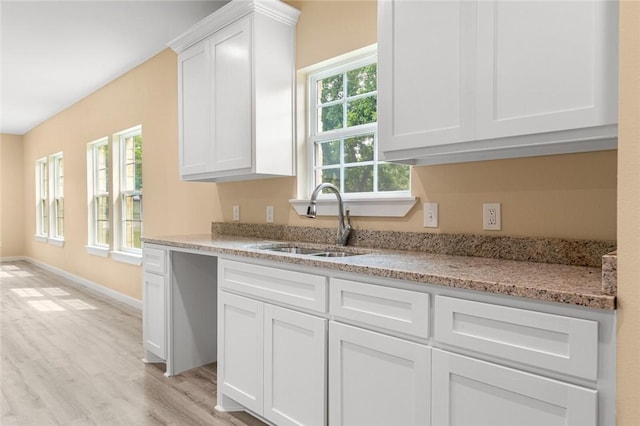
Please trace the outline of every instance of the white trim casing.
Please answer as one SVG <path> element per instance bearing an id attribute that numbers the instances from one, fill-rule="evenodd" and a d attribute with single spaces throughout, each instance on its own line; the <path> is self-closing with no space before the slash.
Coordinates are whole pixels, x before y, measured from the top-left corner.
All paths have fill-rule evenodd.
<path id="1" fill-rule="evenodd" d="M 418 201 L 418 198 L 411 196 L 389 196 L 387 197 L 372 197 L 350 198 L 344 198 L 344 208 L 349 211 L 350 216 L 369 217 L 405 217 L 408 213 Z M 317 201 L 317 216 L 336 216 L 338 211 L 336 198 L 319 198 Z M 309 199 L 292 199 L 288 201 L 300 216 L 305 216 L 309 205 Z"/>
<path id="2" fill-rule="evenodd" d="M 119 251 L 110 251 L 111 257 L 116 261 L 133 265 L 140 266 L 142 263 L 143 258 L 142 253 L 138 254 L 129 252 Z"/>
<path id="3" fill-rule="evenodd" d="M 103 257 L 108 257 L 110 250 L 108 247 L 102 247 L 94 245 L 86 245 L 85 248 L 88 254 Z"/>
<path id="4" fill-rule="evenodd" d="M 65 240 L 64 239 L 64 238 L 53 237 L 49 237 L 47 240 L 48 244 L 51 245 L 58 247 L 64 247 Z"/>

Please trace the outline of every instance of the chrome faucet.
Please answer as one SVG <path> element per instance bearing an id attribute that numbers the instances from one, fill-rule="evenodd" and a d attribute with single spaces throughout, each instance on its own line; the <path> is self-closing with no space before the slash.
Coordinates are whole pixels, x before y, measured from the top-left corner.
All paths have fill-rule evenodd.
<path id="1" fill-rule="evenodd" d="M 339 190 L 336 186 L 330 183 L 320 183 L 314 190 L 311 196 L 310 203 L 307 210 L 307 217 L 312 218 L 316 218 L 317 210 L 317 198 L 323 189 L 329 189 L 336 195 L 338 203 L 338 218 L 339 224 L 338 224 L 336 245 L 346 246 L 352 230 L 350 222 L 349 210 L 344 211 L 343 201 Z"/>

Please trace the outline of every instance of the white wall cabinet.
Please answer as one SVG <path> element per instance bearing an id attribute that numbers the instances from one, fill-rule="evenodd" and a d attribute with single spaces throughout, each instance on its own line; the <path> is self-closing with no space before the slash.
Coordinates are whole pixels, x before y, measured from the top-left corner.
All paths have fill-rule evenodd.
<path id="1" fill-rule="evenodd" d="M 145 360 L 149 362 L 156 362 L 165 361 L 167 357 L 167 297 L 169 281 L 168 276 L 168 270 L 167 251 L 161 249 L 144 247 L 143 256 L 142 290 L 143 294 L 143 345 L 145 352 Z"/>
<path id="2" fill-rule="evenodd" d="M 218 406 L 223 410 L 247 409 L 278 425 L 313 425 L 321 426 L 326 424 L 326 350 L 327 319 L 253 299 L 224 291 L 220 291 L 218 308 L 219 316 L 218 393 L 219 397 Z M 231 261 L 223 260 L 219 264 L 220 289 L 242 290 L 246 293 L 264 276 L 267 283 L 275 275 L 281 276 L 283 284 L 291 290 L 294 286 L 307 291 L 310 286 L 306 281 L 295 281 L 309 275 Z M 264 297 L 263 287 L 257 285 L 254 297 Z M 240 406 L 229 404 L 229 398 Z M 288 294 L 285 299 L 290 300 Z"/>
<path id="3" fill-rule="evenodd" d="M 609 149 L 616 148 L 617 126 L 617 2 L 604 0 L 588 0 L 576 2 L 550 2 L 531 0 L 516 2 L 493 0 L 472 2 L 435 0 L 415 1 L 390 0 L 379 3 L 379 151 L 385 159 L 421 164 L 431 164 Z"/>
<path id="4" fill-rule="evenodd" d="M 246 1 L 232 1 L 192 27 L 188 32 L 169 43 L 178 54 L 179 132 L 179 164 L 181 179 L 207 181 L 232 180 L 294 175 L 294 117 L 293 102 L 295 54 L 295 26 L 300 11 L 278 1 L 250 0 Z"/>
<path id="5" fill-rule="evenodd" d="M 433 424 L 440 426 L 504 426 L 516 424 L 520 426 L 594 426 L 598 424 L 596 391 L 576 386 L 475 359 L 434 349 L 432 359 L 433 395 L 432 400 Z"/>
<path id="6" fill-rule="evenodd" d="M 420 344 L 332 321 L 329 330 L 329 398 L 330 426 L 362 425 L 379 426 L 396 425 L 416 425 L 427 426 L 431 424 L 430 401 L 431 379 L 430 375 L 431 363 L 431 348 Z"/>

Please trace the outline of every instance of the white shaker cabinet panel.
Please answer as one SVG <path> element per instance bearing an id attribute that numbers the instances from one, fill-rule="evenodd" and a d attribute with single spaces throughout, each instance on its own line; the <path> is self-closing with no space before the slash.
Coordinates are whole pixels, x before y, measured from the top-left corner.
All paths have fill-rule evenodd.
<path id="1" fill-rule="evenodd" d="M 293 425 L 321 426 L 326 424 L 326 342 L 327 320 L 298 312 L 265 304 L 264 309 L 264 370 L 265 374 L 264 407 L 264 417 L 280 426 Z"/>
<path id="2" fill-rule="evenodd" d="M 584 1 L 487 1 L 478 2 L 478 59 L 477 101 L 478 120 L 477 139 L 484 139 L 591 127 L 617 123 L 617 75 L 616 71 L 617 21 L 615 2 L 598 0 Z"/>
<path id="3" fill-rule="evenodd" d="M 179 54 L 178 58 L 179 126 L 180 141 L 179 150 L 179 166 L 181 175 L 188 175 L 207 172 L 212 161 L 212 146 L 210 142 L 210 108 L 209 59 L 208 42 L 202 42 Z"/>
<path id="4" fill-rule="evenodd" d="M 334 426 L 360 425 L 375 426 L 401 425 L 406 426 L 415 425 L 425 426 L 430 424 L 431 358 L 431 349 L 426 346 L 339 323 L 329 322 L 329 425 Z"/>
<path id="5" fill-rule="evenodd" d="M 468 86 L 474 78 L 475 36 L 475 6 L 473 2 L 452 0 L 448 1 L 379 1 L 379 106 L 379 144 L 381 152 L 457 142 L 472 139 L 474 101 L 473 94 Z"/>
<path id="6" fill-rule="evenodd" d="M 251 22 L 248 18 L 233 24 L 217 32 L 209 41 L 210 70 L 212 79 L 211 90 L 211 144 L 213 151 L 211 171 L 217 172 L 237 169 L 250 168 L 252 163 L 252 154 L 251 143 L 246 143 L 252 139 L 252 95 Z"/>
<path id="7" fill-rule="evenodd" d="M 597 426 L 597 391 L 553 380 L 478 360 L 434 349 L 432 362 L 433 386 L 432 396 L 433 424 L 440 426 Z"/>
<path id="8" fill-rule="evenodd" d="M 143 272 L 143 343 L 144 348 L 162 360 L 166 360 L 167 352 L 167 340 L 166 335 L 167 323 L 166 319 L 167 303 L 167 290 L 168 280 L 166 276 Z"/>
<path id="9" fill-rule="evenodd" d="M 218 316 L 219 320 L 218 339 L 219 343 L 218 362 L 218 392 L 223 393 L 254 412 L 261 414 L 263 409 L 263 379 L 264 375 L 263 352 L 263 303 L 224 292 L 219 292 Z"/>

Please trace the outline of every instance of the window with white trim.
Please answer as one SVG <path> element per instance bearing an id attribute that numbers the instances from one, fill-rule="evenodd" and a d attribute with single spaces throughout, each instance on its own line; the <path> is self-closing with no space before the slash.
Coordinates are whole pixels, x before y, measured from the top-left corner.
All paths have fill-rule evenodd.
<path id="1" fill-rule="evenodd" d="M 52 233 L 54 238 L 59 239 L 64 239 L 64 160 L 62 152 L 51 156 L 52 194 L 53 199 L 52 206 Z"/>
<path id="2" fill-rule="evenodd" d="M 143 210 L 142 195 L 143 186 L 142 167 L 142 130 L 140 126 L 117 135 L 117 141 L 119 156 L 118 160 L 119 186 L 118 203 L 120 207 L 119 218 L 119 250 L 140 253 L 142 246 L 141 242 Z"/>
<path id="3" fill-rule="evenodd" d="M 38 159 L 35 164 L 36 192 L 36 237 L 48 237 L 49 233 L 49 210 L 48 189 L 49 183 L 48 160 L 45 156 L 44 158 Z"/>
<path id="4" fill-rule="evenodd" d="M 110 189 L 110 164 L 109 141 L 106 137 L 88 144 L 87 155 L 87 164 L 88 168 L 87 173 L 88 178 L 87 183 L 89 205 L 88 218 L 88 246 L 104 250 L 103 254 L 106 255 L 111 243 Z"/>
<path id="5" fill-rule="evenodd" d="M 309 92 L 309 146 L 312 174 L 310 189 L 323 182 L 333 183 L 345 194 L 364 196 L 379 196 L 383 194 L 409 194 L 410 184 L 410 166 L 378 161 L 377 146 L 377 54 L 370 55 L 312 72 L 308 74 Z"/>

